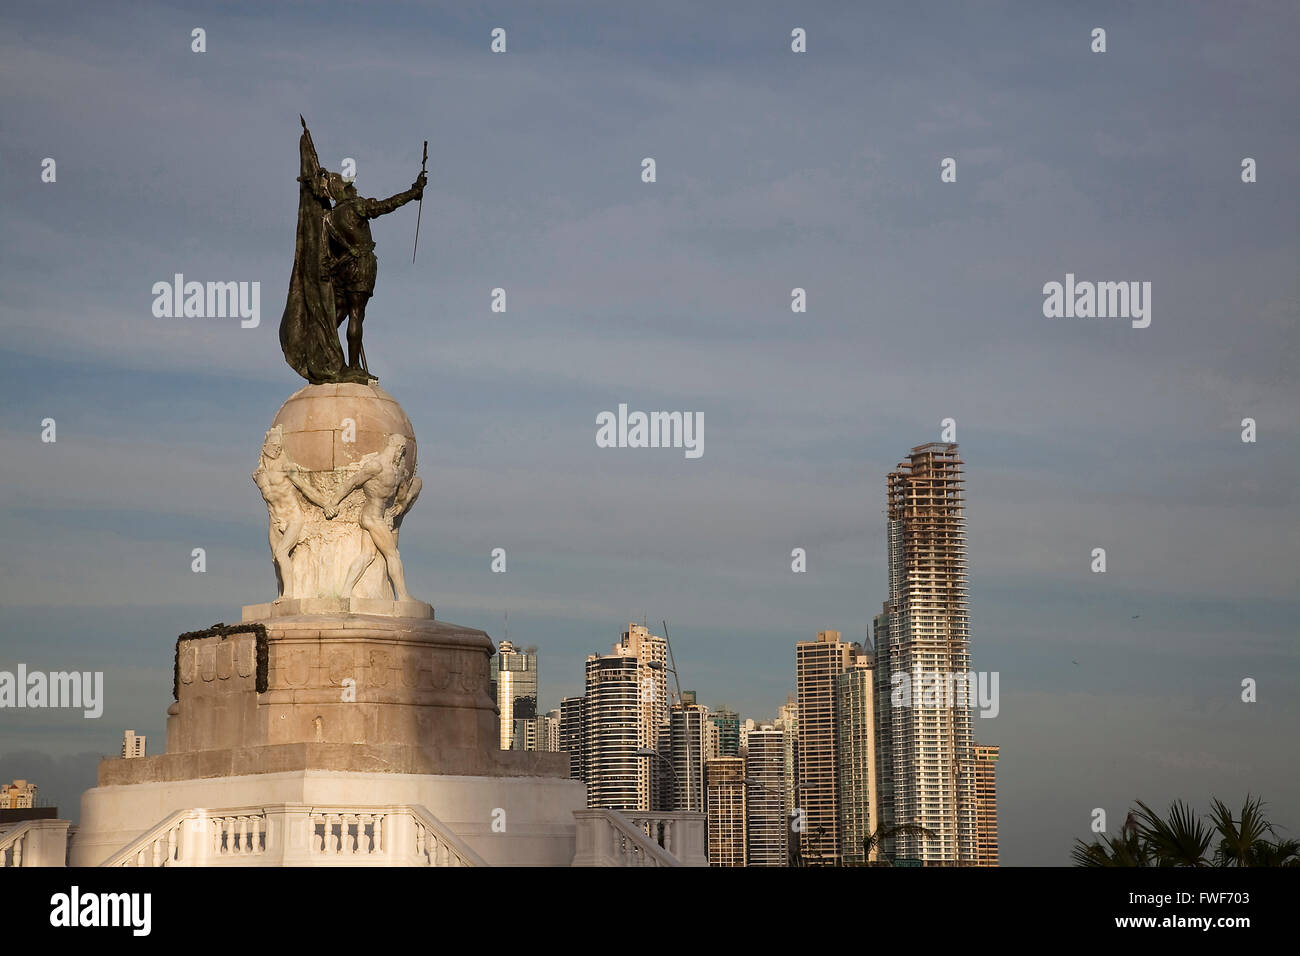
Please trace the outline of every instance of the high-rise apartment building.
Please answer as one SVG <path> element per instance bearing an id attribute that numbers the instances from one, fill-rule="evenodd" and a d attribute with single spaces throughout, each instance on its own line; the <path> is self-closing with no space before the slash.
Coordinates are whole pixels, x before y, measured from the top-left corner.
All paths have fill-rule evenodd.
<path id="1" fill-rule="evenodd" d="M 720 756 L 737 756 L 739 752 L 740 721 L 739 714 L 729 708 L 724 707 L 714 711 L 710 718 L 717 729 L 718 735 L 718 747 Z"/>
<path id="2" fill-rule="evenodd" d="M 12 783 L 0 785 L 0 809 L 29 809 L 33 807 L 37 790 L 37 786 L 24 779 L 16 779 Z"/>
<path id="3" fill-rule="evenodd" d="M 917 675 L 937 675 L 938 680 L 970 672 L 970 652 L 962 462 L 956 444 L 930 443 L 912 448 L 908 459 L 888 476 L 888 550 L 889 564 L 888 635 L 884 654 L 879 656 L 893 674 L 902 671 L 913 683 Z M 933 835 L 900 833 L 893 848 L 898 858 L 917 859 L 929 864 L 959 864 L 973 861 L 976 837 L 973 781 L 971 771 L 973 739 L 969 701 L 926 701 L 916 686 L 905 706 L 891 706 L 889 724 L 893 799 L 889 810 L 894 824 L 920 824 Z"/>
<path id="4" fill-rule="evenodd" d="M 894 798 L 891 675 L 893 671 L 889 633 L 890 618 L 886 601 L 883 612 L 874 617 L 872 635 L 875 682 L 874 692 L 877 811 L 878 824 L 883 834 L 877 845 L 878 859 L 892 859 L 895 852 L 894 840 L 888 834 L 894 822 L 893 805 Z"/>
<path id="5" fill-rule="evenodd" d="M 560 711 L 555 710 L 530 718 L 516 718 L 512 746 L 517 750 L 554 752 L 559 750 Z"/>
<path id="6" fill-rule="evenodd" d="M 569 753 L 569 778 L 586 780 L 585 759 L 585 736 L 584 729 L 585 697 L 568 697 L 561 700 L 560 717 L 560 750 Z"/>
<path id="7" fill-rule="evenodd" d="M 545 717 L 547 721 L 545 728 L 545 746 L 538 748 L 551 752 L 560 752 L 560 736 L 562 716 L 560 710 L 556 708 L 548 711 Z"/>
<path id="8" fill-rule="evenodd" d="M 672 705 L 670 709 L 670 727 L 666 753 L 661 750 L 669 760 L 672 768 L 671 779 L 672 800 L 669 804 L 673 810 L 703 812 L 705 793 L 705 770 L 708 711 L 704 706 L 683 700 Z"/>
<path id="9" fill-rule="evenodd" d="M 798 796 L 795 807 L 802 809 L 801 857 L 805 863 L 833 865 L 839 861 L 839 824 L 835 702 L 838 676 L 851 665 L 854 657 L 853 645 L 842 640 L 839 631 L 821 631 L 815 640 L 796 643 L 796 669 L 798 704 Z"/>
<path id="10" fill-rule="evenodd" d="M 717 724 L 711 720 L 707 720 L 705 726 L 704 743 L 706 759 L 716 757 L 722 756 L 720 742 L 720 735 L 718 729 Z"/>
<path id="11" fill-rule="evenodd" d="M 124 734 L 121 754 L 123 758 L 138 758 L 146 756 L 147 737 L 143 735 L 136 735 L 133 730 L 127 729 Z"/>
<path id="12" fill-rule="evenodd" d="M 711 866 L 744 866 L 746 862 L 746 808 L 747 790 L 745 778 L 745 762 L 741 757 L 723 756 L 709 759 L 706 764 L 707 841 L 708 849 L 707 856 Z"/>
<path id="13" fill-rule="evenodd" d="M 588 806 L 625 810 L 651 810 L 649 767 L 637 752 L 642 745 L 642 729 L 640 691 L 640 669 L 636 658 L 616 655 L 592 656 L 586 660 L 585 759 Z"/>
<path id="14" fill-rule="evenodd" d="M 516 723 L 538 717 L 538 660 L 535 648 L 518 651 L 510 641 L 503 640 L 490 664 L 490 678 L 494 686 L 499 714 L 500 750 L 525 749 L 522 744 L 515 745 Z"/>
<path id="15" fill-rule="evenodd" d="M 787 838 L 789 805 L 786 801 L 785 760 L 785 732 L 771 724 L 762 724 L 748 731 L 745 764 L 747 810 L 747 865 L 752 866 L 785 866 L 788 862 Z"/>
<path id="16" fill-rule="evenodd" d="M 748 745 L 747 741 L 748 733 L 756 729 L 759 725 L 751 717 L 740 722 L 738 729 L 738 755 L 744 756 Z"/>
<path id="17" fill-rule="evenodd" d="M 844 863 L 863 864 L 877 860 L 877 851 L 865 852 L 865 840 L 878 829 L 874 687 L 875 671 L 871 654 L 863 652 L 857 655 L 851 664 L 837 676 L 836 721 L 840 858 Z"/>
<path id="18" fill-rule="evenodd" d="M 999 866 L 996 788 L 996 768 L 999 752 L 998 746 L 975 744 L 973 748 L 973 760 L 972 775 L 974 780 L 976 840 L 973 866 Z"/>
<path id="19" fill-rule="evenodd" d="M 782 730 L 782 737 L 784 764 L 784 797 L 787 814 L 793 813 L 796 804 L 798 735 L 798 707 L 794 696 L 790 694 L 785 705 L 779 708 L 775 728 Z"/>
<path id="20" fill-rule="evenodd" d="M 609 655 L 587 657 L 583 741 L 589 806 L 638 811 L 658 809 L 660 781 L 671 772 L 661 764 L 667 759 L 660 748 L 667 733 L 668 713 L 665 640 L 632 623 Z"/>

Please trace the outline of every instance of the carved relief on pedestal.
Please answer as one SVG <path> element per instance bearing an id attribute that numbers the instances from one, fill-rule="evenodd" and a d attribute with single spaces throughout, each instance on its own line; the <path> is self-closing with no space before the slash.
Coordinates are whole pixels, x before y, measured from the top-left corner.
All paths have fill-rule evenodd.
<path id="1" fill-rule="evenodd" d="M 387 686 L 389 681 L 390 655 L 384 651 L 370 651 L 369 683 L 374 686 L 382 688 Z"/>
<path id="2" fill-rule="evenodd" d="M 281 653 L 281 660 L 284 666 L 284 684 L 289 687 L 306 685 L 310 672 L 310 663 L 308 659 L 308 652 L 300 648 L 294 648 Z"/>
<path id="3" fill-rule="evenodd" d="M 240 677 L 248 677 L 254 674 L 256 666 L 256 642 L 247 640 L 238 643 L 235 650 L 235 664 L 236 670 Z"/>
<path id="4" fill-rule="evenodd" d="M 194 681 L 197 668 L 196 651 L 193 646 L 186 645 L 179 650 L 179 668 L 181 681 L 188 685 Z"/>
<path id="5" fill-rule="evenodd" d="M 465 659 L 459 677 L 459 689 L 466 694 L 473 693 L 486 685 L 487 677 L 487 662 L 483 655 L 472 652 L 465 652 Z"/>
<path id="6" fill-rule="evenodd" d="M 334 686 L 340 686 L 345 678 L 355 678 L 355 668 L 352 653 L 342 651 L 335 651 L 330 654 L 328 664 L 328 679 L 330 684 Z"/>
<path id="7" fill-rule="evenodd" d="M 312 386 L 297 393 L 285 404 L 265 439 L 257 468 L 252 476 L 268 507 L 268 537 L 276 573 L 279 599 L 336 599 L 411 600 L 397 544 L 401 524 L 423 487 L 416 472 L 415 443 L 410 424 L 396 402 L 375 386 L 343 385 L 348 394 L 319 391 L 336 386 Z"/>
<path id="8" fill-rule="evenodd" d="M 445 658 L 441 660 L 435 659 L 431 673 L 431 684 L 434 690 L 445 691 L 451 688 L 454 678 L 454 670 L 452 666 L 446 666 L 448 662 Z"/>
<path id="9" fill-rule="evenodd" d="M 229 642 L 223 642 L 216 647 L 216 676 L 222 680 L 228 680 L 234 672 L 234 663 L 233 644 Z"/>

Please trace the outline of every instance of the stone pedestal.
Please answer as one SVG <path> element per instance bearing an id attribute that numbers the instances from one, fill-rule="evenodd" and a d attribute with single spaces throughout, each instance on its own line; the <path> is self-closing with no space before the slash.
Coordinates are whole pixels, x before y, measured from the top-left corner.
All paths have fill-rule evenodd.
<path id="1" fill-rule="evenodd" d="M 295 806 L 337 808 L 341 821 L 381 816 L 394 821 L 427 812 L 490 865 L 568 866 L 574 856 L 576 827 L 572 813 L 585 807 L 585 785 L 567 779 L 568 754 L 499 750 L 498 712 L 488 684 L 492 642 L 484 632 L 422 617 L 352 613 L 288 614 L 283 601 L 269 616 L 178 640 L 175 668 L 176 701 L 169 710 L 166 753 L 144 758 L 101 760 L 97 786 L 83 795 L 81 826 L 71 850 L 72 865 L 98 865 L 181 811 L 192 811 L 184 826 L 213 827 L 218 820 L 280 819 Z M 277 842 L 287 838 L 273 825 L 267 852 L 233 859 L 241 865 L 412 865 L 408 853 L 314 855 Z M 252 606 L 244 614 L 255 619 L 266 606 Z M 154 857 L 167 840 L 161 835 L 152 844 Z M 198 865 L 230 865 L 225 856 Z"/>
<path id="2" fill-rule="evenodd" d="M 283 592 L 271 602 L 244 607 L 241 623 L 180 636 L 174 657 L 174 704 L 168 709 L 166 753 L 151 757 L 101 760 L 97 787 L 84 794 L 81 830 L 71 852 L 74 864 L 88 865 L 119 858 L 154 860 L 153 865 L 215 865 L 196 850 L 191 828 L 206 829 L 214 858 L 243 865 L 277 865 L 299 860 L 315 825 L 303 829 L 303 815 L 321 807 L 329 827 L 352 828 L 353 854 L 323 853 L 330 865 L 404 865 L 408 859 L 444 860 L 459 840 L 472 850 L 459 859 L 568 866 L 574 850 L 574 812 L 585 804 L 585 785 L 568 779 L 568 754 L 500 750 L 499 714 L 488 683 L 493 644 L 483 631 L 438 621 L 431 606 L 406 595 L 396 543 L 401 522 L 419 494 L 413 429 L 398 403 L 374 384 L 307 386 L 286 401 L 266 436 L 254 478 L 268 506 L 270 545 Z M 385 831 L 400 842 L 413 833 L 423 849 L 381 847 Z M 356 826 L 369 827 L 371 852 L 360 854 Z M 429 840 L 443 848 L 430 855 Z"/>
<path id="3" fill-rule="evenodd" d="M 231 774 L 313 769 L 506 776 L 527 775 L 568 776 L 565 755 L 499 750 L 499 717 L 489 689 L 489 660 L 495 649 L 485 632 L 424 618 L 403 618 L 355 614 L 300 614 L 248 621 L 225 633 L 180 639 L 175 668 L 177 701 L 168 712 L 166 754 L 101 764 L 100 783 L 124 784 Z"/>

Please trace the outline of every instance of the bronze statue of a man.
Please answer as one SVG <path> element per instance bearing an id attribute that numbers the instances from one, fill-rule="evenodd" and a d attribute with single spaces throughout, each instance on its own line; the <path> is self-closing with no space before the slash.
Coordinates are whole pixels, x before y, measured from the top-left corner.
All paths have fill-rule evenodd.
<path id="1" fill-rule="evenodd" d="M 351 184 L 321 167 L 311 136 L 304 122 L 300 142 L 299 209 L 294 262 L 286 304 L 280 326 L 280 339 L 286 362 L 311 384 L 370 381 L 361 335 L 367 302 L 373 293 L 377 264 L 368 220 L 393 211 L 414 199 L 421 199 L 427 178 L 422 170 L 411 189 L 383 200 L 361 198 Z M 346 365 L 338 338 L 338 328 L 348 320 Z"/>
<path id="2" fill-rule="evenodd" d="M 352 184 L 336 173 L 328 173 L 328 193 L 335 206 L 324 214 L 329 256 L 326 262 L 334 287 L 336 312 L 339 326 L 347 319 L 348 371 L 350 377 L 368 373 L 362 346 L 363 325 L 367 301 L 373 294 L 377 271 L 377 260 L 369 220 L 392 212 L 411 201 L 421 199 L 427 175 L 422 171 L 411 189 L 382 200 L 360 197 Z"/>

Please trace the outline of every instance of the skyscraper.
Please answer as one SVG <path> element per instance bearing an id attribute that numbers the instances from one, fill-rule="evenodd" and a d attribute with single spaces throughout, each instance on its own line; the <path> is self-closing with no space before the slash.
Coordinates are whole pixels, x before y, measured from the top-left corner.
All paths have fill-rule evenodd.
<path id="1" fill-rule="evenodd" d="M 788 804 L 786 800 L 784 731 L 768 723 L 749 730 L 745 761 L 747 812 L 747 865 L 752 866 L 787 866 Z"/>
<path id="2" fill-rule="evenodd" d="M 864 839 L 878 828 L 874 691 L 874 671 L 872 657 L 865 652 L 857 655 L 849 667 L 837 676 L 836 717 L 840 856 L 844 862 L 862 864 L 870 861 L 864 850 Z"/>
<path id="3" fill-rule="evenodd" d="M 512 746 L 516 750 L 554 752 L 559 750 L 559 735 L 560 713 L 557 709 L 531 718 L 516 718 Z"/>
<path id="4" fill-rule="evenodd" d="M 754 730 L 759 726 L 753 718 L 748 718 L 739 722 L 738 733 L 738 755 L 743 756 L 747 749 L 747 742 L 748 734 Z"/>
<path id="5" fill-rule="evenodd" d="M 625 810 L 660 809 L 660 782 L 669 772 L 662 764 L 667 757 L 660 748 L 668 733 L 668 713 L 665 640 L 641 626 L 630 623 L 610 655 L 587 657 L 583 739 L 589 806 Z M 653 751 L 660 756 L 642 756 L 641 751 Z"/>
<path id="6" fill-rule="evenodd" d="M 516 721 L 537 718 L 538 676 L 538 661 L 535 647 L 518 652 L 509 640 L 501 640 L 497 655 L 492 658 L 490 666 L 490 678 L 495 686 L 500 725 L 500 750 L 526 749 L 515 744 Z"/>
<path id="7" fill-rule="evenodd" d="M 714 711 L 710 718 L 718 730 L 718 747 L 720 756 L 737 756 L 739 752 L 739 731 L 740 723 L 739 714 L 727 707 L 722 707 Z"/>
<path id="8" fill-rule="evenodd" d="M 997 866 L 999 861 L 996 798 L 996 765 L 1000 751 L 997 746 L 974 744 L 973 774 L 975 797 L 976 844 L 973 866 Z"/>
<path id="9" fill-rule="evenodd" d="M 714 757 L 722 756 L 720 745 L 720 736 L 717 725 L 712 719 L 705 721 L 704 736 L 704 746 L 706 759 Z"/>
<path id="10" fill-rule="evenodd" d="M 746 799 L 745 762 L 741 757 L 723 756 L 709 759 L 706 764 L 707 801 L 707 823 L 708 859 L 711 866 L 746 866 Z"/>
<path id="11" fill-rule="evenodd" d="M 918 674 L 946 676 L 970 673 L 970 657 L 962 462 L 956 444 L 930 443 L 912 448 L 908 459 L 888 476 L 888 541 L 889 575 L 887 660 L 891 675 L 901 672 L 913 681 Z M 896 856 L 934 863 L 965 863 L 974 860 L 975 834 L 971 714 L 968 701 L 927 703 L 914 685 L 906 706 L 891 706 L 890 728 L 893 823 L 922 825 L 934 835 L 900 833 L 896 840 Z"/>
<path id="12" fill-rule="evenodd" d="M 665 756 L 670 759 L 673 798 L 670 805 L 673 810 L 700 812 L 704 811 L 706 725 L 708 721 L 708 713 L 705 707 L 687 699 L 673 704 L 670 710 L 670 731 Z"/>
<path id="13" fill-rule="evenodd" d="M 781 730 L 784 762 L 784 799 L 787 815 L 791 814 L 796 805 L 798 734 L 798 708 L 794 695 L 789 695 L 786 704 L 779 708 L 775 727 Z"/>
<path id="14" fill-rule="evenodd" d="M 889 637 L 890 618 L 887 601 L 882 612 L 874 617 L 872 634 L 875 682 L 874 692 L 877 811 L 877 823 L 881 830 L 887 832 L 894 825 L 893 802 L 894 798 L 891 676 L 893 669 L 891 645 Z M 888 859 L 894 857 L 895 847 L 892 837 L 885 835 L 878 841 L 877 858 Z"/>
<path id="15" fill-rule="evenodd" d="M 840 673 L 849 667 L 853 659 L 853 646 L 843 641 L 839 631 L 821 631 L 815 640 L 796 643 L 796 668 L 798 703 L 798 794 L 795 810 L 802 809 L 802 857 L 806 863 L 836 864 L 839 859 L 838 780 L 835 715 L 836 682 Z"/>
<path id="16" fill-rule="evenodd" d="M 642 744 L 640 668 L 636 657 L 613 654 L 587 657 L 585 680 L 585 774 L 588 806 L 625 810 L 651 810 L 649 767 L 637 753 Z"/>
<path id="17" fill-rule="evenodd" d="M 569 775 L 571 779 L 586 780 L 584 720 L 585 697 L 568 697 L 561 700 L 560 717 L 560 750 L 570 753 Z"/>

